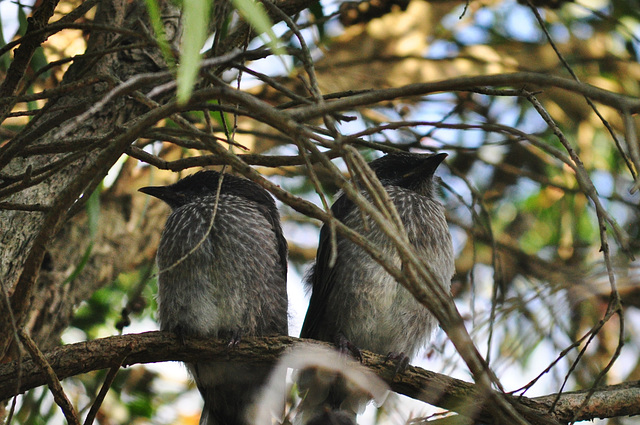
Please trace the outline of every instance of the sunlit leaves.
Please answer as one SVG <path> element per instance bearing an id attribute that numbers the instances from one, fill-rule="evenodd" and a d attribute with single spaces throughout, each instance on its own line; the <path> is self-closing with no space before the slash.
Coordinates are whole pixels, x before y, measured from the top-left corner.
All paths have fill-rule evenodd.
<path id="1" fill-rule="evenodd" d="M 208 36 L 208 25 L 210 16 L 211 4 L 210 0 L 185 0 L 183 4 L 183 26 L 184 30 L 180 56 L 180 65 L 177 72 L 177 94 L 178 102 L 183 103 L 189 99 L 193 90 L 199 70 L 201 59 L 201 51 Z M 232 3 L 242 17 L 260 34 L 265 33 L 268 39 L 267 43 L 276 54 L 283 54 L 284 50 L 279 46 L 277 37 L 272 28 L 272 23 L 262 4 L 252 0 L 232 0 Z"/>
<path id="2" fill-rule="evenodd" d="M 277 54 L 283 54 L 284 52 L 282 48 L 278 45 L 278 39 L 273 30 L 271 21 L 262 4 L 253 0 L 232 0 L 232 2 L 238 11 L 243 17 L 248 22 L 253 26 L 258 33 L 265 33 L 268 38 L 268 43 L 272 50 Z"/>
<path id="3" fill-rule="evenodd" d="M 208 35 L 207 29 L 210 13 L 211 2 L 208 0 L 187 0 L 183 2 L 183 26 L 184 30 L 180 56 L 180 65 L 177 72 L 177 81 L 178 85 L 177 94 L 178 101 L 182 103 L 186 102 L 189 98 L 191 94 L 199 71 L 201 56 L 201 50 Z"/>
<path id="4" fill-rule="evenodd" d="M 172 67 L 174 64 L 173 56 L 169 45 L 167 41 L 161 17 L 160 10 L 156 1 L 157 0 L 145 0 L 149 16 L 158 44 L 167 63 Z"/>

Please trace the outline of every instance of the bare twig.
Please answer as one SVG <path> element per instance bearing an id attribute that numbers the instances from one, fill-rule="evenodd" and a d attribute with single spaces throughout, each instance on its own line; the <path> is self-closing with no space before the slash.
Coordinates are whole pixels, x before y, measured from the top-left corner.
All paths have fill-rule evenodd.
<path id="1" fill-rule="evenodd" d="M 62 387 L 59 379 L 55 372 L 43 354 L 32 339 L 23 329 L 17 331 L 24 346 L 30 354 L 34 363 L 36 363 L 43 373 L 47 383 L 53 395 L 55 401 L 61 409 L 68 423 L 72 425 L 80 425 L 76 410 L 67 397 Z"/>

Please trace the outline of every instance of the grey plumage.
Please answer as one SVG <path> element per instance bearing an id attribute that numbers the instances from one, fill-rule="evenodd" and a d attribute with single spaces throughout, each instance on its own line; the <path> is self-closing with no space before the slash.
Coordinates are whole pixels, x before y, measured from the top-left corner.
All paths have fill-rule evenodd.
<path id="1" fill-rule="evenodd" d="M 335 267 L 329 267 L 331 251 L 328 228 L 323 226 L 315 265 L 305 280 L 312 290 L 310 303 L 300 336 L 337 343 L 347 341 L 357 347 L 381 354 L 400 353 L 410 357 L 426 344 L 436 323 L 433 315 L 361 248 L 346 239 L 339 237 L 337 244 L 338 253 Z M 427 155 L 401 153 L 389 154 L 370 163 L 398 211 L 410 240 L 420 256 L 429 264 L 439 280 L 448 288 L 454 272 L 454 259 L 451 239 L 445 217 L 443 205 L 437 200 L 437 183 L 432 175 L 447 154 Z M 363 234 L 393 259 L 398 267 L 401 263 L 396 250 L 389 239 L 370 218 L 365 226 L 362 213 L 346 196 L 340 195 L 332 207 L 333 214 L 348 226 Z M 326 402 L 332 408 L 339 408 L 347 398 L 345 392 L 334 386 Z"/>
<path id="2" fill-rule="evenodd" d="M 213 171 L 202 171 L 169 186 L 141 188 L 141 191 L 165 201 L 173 209 L 163 231 L 157 255 L 159 272 L 158 305 L 158 318 L 162 330 L 203 338 L 229 338 L 232 344 L 244 336 L 288 335 L 286 282 L 287 264 L 287 245 L 282 233 L 277 209 L 271 196 L 260 186 L 248 180 L 225 174 L 221 186 L 214 218 L 212 222 L 220 173 Z M 186 365 L 194 378 L 205 402 L 200 425 L 246 425 L 246 411 L 259 387 L 265 382 L 270 367 L 226 362 L 199 362 Z"/>

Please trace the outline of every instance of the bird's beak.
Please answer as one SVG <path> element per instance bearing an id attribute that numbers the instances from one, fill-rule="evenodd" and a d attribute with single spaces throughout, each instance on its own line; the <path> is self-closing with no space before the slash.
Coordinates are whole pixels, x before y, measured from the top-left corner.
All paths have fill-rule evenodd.
<path id="1" fill-rule="evenodd" d="M 176 192 L 170 188 L 165 186 L 149 186 L 147 187 L 141 187 L 138 191 L 157 198 L 172 206 L 180 204 L 183 198 L 182 194 Z"/>
<path id="2" fill-rule="evenodd" d="M 409 178 L 416 175 L 426 176 L 429 175 L 433 175 L 438 167 L 448 155 L 447 153 L 439 153 L 425 158 L 423 162 L 419 165 L 407 171 L 403 176 L 403 178 Z"/>

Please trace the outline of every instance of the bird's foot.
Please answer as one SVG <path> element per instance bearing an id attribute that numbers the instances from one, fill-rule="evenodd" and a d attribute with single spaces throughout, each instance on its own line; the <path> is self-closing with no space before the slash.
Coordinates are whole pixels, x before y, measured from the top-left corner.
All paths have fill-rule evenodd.
<path id="1" fill-rule="evenodd" d="M 396 361 L 397 363 L 394 373 L 393 378 L 399 373 L 403 373 L 409 365 L 410 358 L 402 352 L 391 352 L 386 355 L 385 362 L 390 361 Z"/>
<path id="2" fill-rule="evenodd" d="M 181 326 L 176 326 L 173 330 L 178 339 L 182 346 L 186 344 L 185 338 L 186 334 L 182 328 Z"/>
<path id="3" fill-rule="evenodd" d="M 363 361 L 362 353 L 359 347 L 358 347 L 349 340 L 342 333 L 338 333 L 336 340 L 336 345 L 339 352 L 343 354 L 351 354 L 355 358 L 361 362 Z"/>
<path id="4" fill-rule="evenodd" d="M 228 348 L 233 349 L 241 342 L 242 338 L 242 331 L 240 330 L 233 330 L 235 331 L 231 331 L 231 335 L 228 344 L 227 343 Z"/>

